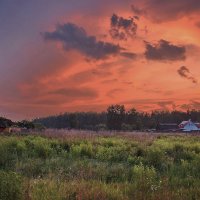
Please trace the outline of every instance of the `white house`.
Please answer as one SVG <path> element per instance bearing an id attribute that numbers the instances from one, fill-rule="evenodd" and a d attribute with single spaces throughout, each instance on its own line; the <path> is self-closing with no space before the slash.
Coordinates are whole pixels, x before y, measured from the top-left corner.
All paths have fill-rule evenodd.
<path id="1" fill-rule="evenodd" d="M 181 122 L 181 124 L 179 124 L 180 131 L 181 130 L 185 132 L 196 131 L 200 131 L 200 124 L 199 123 L 195 123 L 190 120 L 186 121 Z"/>

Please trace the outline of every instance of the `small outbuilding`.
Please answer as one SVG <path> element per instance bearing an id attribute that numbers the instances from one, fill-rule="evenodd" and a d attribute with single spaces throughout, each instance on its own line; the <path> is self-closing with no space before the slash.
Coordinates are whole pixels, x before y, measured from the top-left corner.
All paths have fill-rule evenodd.
<path id="1" fill-rule="evenodd" d="M 184 121 L 179 124 L 179 129 L 182 131 L 187 132 L 196 131 L 200 131 L 200 123 L 195 123 L 190 120 L 190 119 L 188 121 Z"/>

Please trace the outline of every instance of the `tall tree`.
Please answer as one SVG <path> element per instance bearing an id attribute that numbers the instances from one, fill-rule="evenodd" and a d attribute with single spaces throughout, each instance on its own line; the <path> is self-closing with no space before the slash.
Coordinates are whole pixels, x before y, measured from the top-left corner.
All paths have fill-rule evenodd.
<path id="1" fill-rule="evenodd" d="M 107 127 L 111 130 L 120 130 L 123 122 L 124 122 L 125 118 L 125 109 L 124 105 L 120 105 L 116 104 L 117 105 L 112 105 L 108 107 L 107 112 Z"/>

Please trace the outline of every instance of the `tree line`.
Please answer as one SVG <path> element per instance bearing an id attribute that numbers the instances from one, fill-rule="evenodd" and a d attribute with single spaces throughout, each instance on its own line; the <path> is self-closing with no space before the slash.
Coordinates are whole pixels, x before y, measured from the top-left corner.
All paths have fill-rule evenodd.
<path id="1" fill-rule="evenodd" d="M 196 122 L 200 121 L 200 110 L 189 110 L 185 112 L 181 111 L 152 111 L 151 113 L 143 112 L 139 112 L 134 108 L 126 110 L 124 105 L 120 105 L 112 105 L 108 107 L 106 112 L 99 112 L 101 113 L 93 112 L 85 112 L 65 113 L 57 115 L 47 117 L 43 118 L 38 118 L 34 120 L 34 123 L 39 123 L 43 125 L 48 128 L 66 129 L 75 129 L 98 130 L 137 130 L 152 129 L 156 129 L 159 123 L 175 123 L 179 124 L 181 122 L 185 120 L 191 119 L 191 120 Z"/>
<path id="2" fill-rule="evenodd" d="M 28 130 L 34 129 L 37 130 L 44 130 L 45 128 L 41 123 L 37 123 L 37 122 L 33 120 L 34 121 L 25 120 L 14 122 L 11 120 L 4 117 L 0 117 L 0 129 L 5 128 L 13 127 L 26 128 Z"/>

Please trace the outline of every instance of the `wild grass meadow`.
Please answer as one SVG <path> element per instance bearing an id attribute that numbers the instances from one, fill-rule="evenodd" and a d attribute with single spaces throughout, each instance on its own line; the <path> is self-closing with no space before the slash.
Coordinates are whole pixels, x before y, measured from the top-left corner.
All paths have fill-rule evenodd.
<path id="1" fill-rule="evenodd" d="M 0 135 L 0 200 L 135 200 L 191 200 L 200 199 L 200 137 L 197 135 L 184 134 L 134 133 L 127 133 L 101 132 L 103 133 L 70 131 L 66 132 L 59 131 L 59 132 L 50 131 L 42 134 L 12 135 Z"/>

